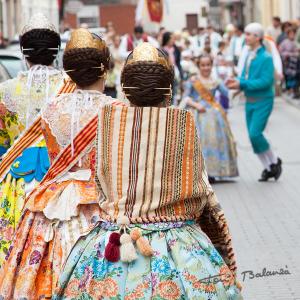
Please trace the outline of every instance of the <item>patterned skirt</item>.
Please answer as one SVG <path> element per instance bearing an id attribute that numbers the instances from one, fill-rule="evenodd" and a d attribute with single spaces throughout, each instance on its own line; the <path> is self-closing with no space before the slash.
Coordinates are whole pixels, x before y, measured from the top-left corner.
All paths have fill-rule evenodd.
<path id="1" fill-rule="evenodd" d="M 2 182 L 0 180 L 0 266 L 1 266 L 8 253 L 14 234 L 19 222 L 26 197 L 33 189 L 38 181 L 41 181 L 49 166 L 49 160 L 44 140 L 40 141 L 36 147 L 32 147 L 25 149 L 21 156 L 17 158 L 10 168 L 10 172 L 6 176 Z"/>
<path id="2" fill-rule="evenodd" d="M 7 254 L 10 247 L 13 236 L 18 224 L 26 196 L 25 189 L 25 183 L 23 178 L 18 179 L 14 178 L 9 173 L 4 180 L 0 184 L 0 266 L 1 266 Z"/>
<path id="3" fill-rule="evenodd" d="M 238 176 L 237 155 L 236 146 L 228 121 L 224 119 L 222 113 L 208 104 L 204 101 L 200 102 L 206 109 L 206 113 L 200 113 L 195 110 L 193 110 L 198 131 L 200 136 L 203 154 L 208 175 L 212 177 L 226 178 L 227 177 L 234 177 Z"/>
<path id="4" fill-rule="evenodd" d="M 102 223 L 86 236 L 81 238 L 74 247 L 59 278 L 58 286 L 52 299 L 106 299 L 145 300 L 149 299 L 160 300 L 192 299 L 203 300 L 228 299 L 233 300 L 242 299 L 234 276 L 208 238 L 194 221 L 187 222 L 161 223 L 142 225 L 134 225 L 141 228 L 143 236 L 147 238 L 154 252 L 151 258 L 139 254 L 135 261 L 128 263 L 107 261 L 104 256 L 105 249 L 111 232 L 117 230 L 117 226 L 111 223 Z"/>

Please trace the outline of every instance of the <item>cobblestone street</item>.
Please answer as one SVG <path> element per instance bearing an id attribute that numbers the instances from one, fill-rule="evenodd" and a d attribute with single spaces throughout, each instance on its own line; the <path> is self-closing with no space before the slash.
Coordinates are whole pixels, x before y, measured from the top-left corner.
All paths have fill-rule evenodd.
<path id="1" fill-rule="evenodd" d="M 237 257 L 239 278 L 243 286 L 244 300 L 293 300 L 300 299 L 300 196 L 300 132 L 299 127 L 300 109 L 292 106 L 281 99 L 277 99 L 274 111 L 271 117 L 266 133 L 271 142 L 275 153 L 283 159 L 283 174 L 278 182 L 259 183 L 258 179 L 262 168 L 258 159 L 252 152 L 246 132 L 243 105 L 237 103 L 229 113 L 229 117 L 237 143 L 239 155 L 239 163 L 240 177 L 235 182 L 214 184 L 214 188 L 227 216 L 231 230 L 235 250 Z M 242 272 L 249 271 L 256 273 L 262 273 L 264 268 L 268 271 L 280 271 L 280 269 L 288 270 L 290 274 L 259 277 L 251 279 L 248 273 L 243 276 Z"/>

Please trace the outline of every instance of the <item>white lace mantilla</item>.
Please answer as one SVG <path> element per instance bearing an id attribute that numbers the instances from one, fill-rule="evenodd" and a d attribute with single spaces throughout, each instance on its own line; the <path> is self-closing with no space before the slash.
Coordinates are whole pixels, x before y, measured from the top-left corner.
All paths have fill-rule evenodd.
<path id="1" fill-rule="evenodd" d="M 61 87 L 64 81 L 64 73 L 55 69 L 54 68 L 40 65 L 35 65 L 28 71 L 24 72 L 20 72 L 16 78 L 6 81 L 0 85 L 0 101 L 2 101 L 8 110 L 17 114 L 21 123 L 27 128 L 31 125 L 39 114 L 44 105 L 51 100 L 52 97 L 55 96 Z"/>
<path id="2" fill-rule="evenodd" d="M 88 123 L 98 112 L 103 105 L 113 103 L 114 99 L 99 92 L 95 91 L 76 90 L 73 94 L 63 94 L 55 99 L 42 110 L 42 117 L 49 126 L 52 133 L 59 145 L 63 148 L 72 143 L 75 137 Z"/>

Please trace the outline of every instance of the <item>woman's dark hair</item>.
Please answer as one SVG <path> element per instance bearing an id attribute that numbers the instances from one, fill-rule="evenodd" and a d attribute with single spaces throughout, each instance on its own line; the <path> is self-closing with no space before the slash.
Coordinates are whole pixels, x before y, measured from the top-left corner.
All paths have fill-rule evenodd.
<path id="1" fill-rule="evenodd" d="M 292 26 L 293 25 L 289 22 L 283 22 L 281 26 L 282 31 L 284 31 L 288 29 L 288 28 Z"/>
<path id="2" fill-rule="evenodd" d="M 76 48 L 65 51 L 63 58 L 63 66 L 65 70 L 71 78 L 77 85 L 81 87 L 85 87 L 90 85 L 96 82 L 99 78 L 103 77 L 109 69 L 110 65 L 110 53 L 108 47 L 103 47 L 105 49 L 101 50 L 94 48 Z"/>
<path id="3" fill-rule="evenodd" d="M 165 66 L 157 62 L 147 61 L 140 61 L 127 64 L 126 63 L 124 67 L 121 76 L 121 81 L 123 88 L 126 93 L 127 97 L 131 103 L 137 106 L 143 107 L 152 106 L 156 106 L 166 100 L 168 96 L 165 94 L 170 94 L 174 79 L 174 70 L 172 67 L 168 68 Z M 162 89 L 156 89 L 158 88 L 164 88 Z M 164 56 L 161 52 L 159 53 Z"/>
<path id="4" fill-rule="evenodd" d="M 281 18 L 277 16 L 274 16 L 273 19 L 273 21 L 275 21 L 279 23 L 281 23 Z"/>
<path id="5" fill-rule="evenodd" d="M 212 65 L 213 63 L 213 57 L 209 54 L 201 54 L 198 58 L 198 60 L 197 65 L 200 66 L 201 59 L 206 58 L 208 58 L 211 62 Z"/>
<path id="6" fill-rule="evenodd" d="M 218 44 L 218 48 L 220 48 L 226 46 L 226 45 L 225 41 L 220 41 Z"/>
<path id="7" fill-rule="evenodd" d="M 170 40 L 172 36 L 172 33 L 170 32 L 164 32 L 162 38 L 162 47 L 166 46 Z"/>
<path id="8" fill-rule="evenodd" d="M 293 27 L 289 27 L 291 28 L 287 29 L 287 32 L 286 32 L 288 36 L 290 33 L 294 33 L 294 35 L 297 31 L 297 29 Z"/>
<path id="9" fill-rule="evenodd" d="M 54 31 L 47 29 L 33 29 L 20 36 L 20 44 L 22 53 L 23 53 L 28 61 L 33 64 L 39 64 L 48 66 L 52 64 L 59 50 L 61 43 L 60 35 Z"/>

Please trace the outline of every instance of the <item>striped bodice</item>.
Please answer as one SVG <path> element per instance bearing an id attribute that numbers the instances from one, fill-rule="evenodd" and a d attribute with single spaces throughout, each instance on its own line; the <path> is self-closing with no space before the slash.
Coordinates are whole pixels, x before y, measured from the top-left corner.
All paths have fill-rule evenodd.
<path id="1" fill-rule="evenodd" d="M 199 217 L 212 191 L 208 183 L 194 120 L 192 114 L 186 111 L 172 108 L 144 108 L 120 107 L 107 105 L 101 110 L 99 118 L 99 127 L 97 143 L 98 159 L 97 169 L 98 183 L 103 192 L 104 197 L 100 202 L 100 206 L 106 219 L 115 221 L 124 215 L 130 218 L 131 222 L 149 222 L 175 220 L 195 219 Z"/>

